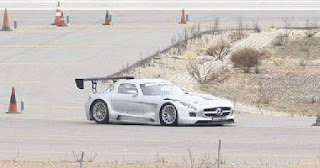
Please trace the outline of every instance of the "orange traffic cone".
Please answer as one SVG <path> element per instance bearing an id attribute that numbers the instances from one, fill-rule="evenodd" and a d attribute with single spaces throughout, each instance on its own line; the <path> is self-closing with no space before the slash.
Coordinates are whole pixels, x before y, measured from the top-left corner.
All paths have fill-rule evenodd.
<path id="1" fill-rule="evenodd" d="M 9 108 L 8 113 L 18 113 L 17 108 L 17 106 L 15 94 L 15 89 L 16 88 L 12 87 L 12 91 L 11 95 Z"/>
<path id="2" fill-rule="evenodd" d="M 105 22 L 101 24 L 103 25 L 111 25 L 111 16 L 109 14 L 108 10 L 106 10 L 105 21 Z"/>
<path id="3" fill-rule="evenodd" d="M 2 31 L 11 31 L 10 27 L 9 16 L 8 18 L 7 8 L 5 8 L 3 22 Z"/>
<path id="4" fill-rule="evenodd" d="M 59 23 L 56 25 L 59 27 L 66 27 L 67 25 L 65 22 L 63 12 L 61 12 L 61 17 Z"/>
<path id="5" fill-rule="evenodd" d="M 61 13 L 60 2 L 58 2 L 57 9 L 56 10 L 56 14 L 54 23 L 50 24 L 53 25 L 58 25 L 60 21 L 61 17 Z"/>
<path id="6" fill-rule="evenodd" d="M 182 24 L 186 24 L 187 23 L 186 20 L 185 10 L 184 9 L 182 10 L 181 21 L 178 23 Z"/>

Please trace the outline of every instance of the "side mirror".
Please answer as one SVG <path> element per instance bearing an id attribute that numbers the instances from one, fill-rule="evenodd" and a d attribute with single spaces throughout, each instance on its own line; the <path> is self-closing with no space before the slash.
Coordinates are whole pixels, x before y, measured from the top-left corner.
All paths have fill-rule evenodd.
<path id="1" fill-rule="evenodd" d="M 129 94 L 133 94 L 131 95 L 137 96 L 138 94 L 139 93 L 135 90 L 128 90 L 127 93 Z"/>

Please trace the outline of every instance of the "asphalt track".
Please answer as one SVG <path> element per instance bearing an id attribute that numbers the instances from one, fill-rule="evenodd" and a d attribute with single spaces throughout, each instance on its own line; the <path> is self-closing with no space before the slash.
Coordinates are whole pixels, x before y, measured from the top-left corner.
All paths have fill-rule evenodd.
<path id="1" fill-rule="evenodd" d="M 45 118 L 48 116 L 58 118 L 82 118 L 84 115 L 78 111 L 83 111 L 83 103 L 90 93 L 90 85 L 86 85 L 86 90 L 82 91 L 75 88 L 74 78 L 105 76 L 109 75 L 154 53 L 160 49 L 170 45 L 172 37 L 183 31 L 184 28 L 201 21 L 205 29 L 215 17 L 220 17 L 222 28 L 235 26 L 240 16 L 244 21 L 246 26 L 250 26 L 253 19 L 259 18 L 262 26 L 282 26 L 282 18 L 294 16 L 295 25 L 303 25 L 306 18 L 313 18 L 320 15 L 320 11 L 189 11 L 191 24 L 185 26 L 177 24 L 180 17 L 181 11 L 111 11 L 114 21 L 112 26 L 106 27 L 101 25 L 105 15 L 105 11 L 67 11 L 71 17 L 71 27 L 61 28 L 49 25 L 54 21 L 55 11 L 8 11 L 11 19 L 18 18 L 18 30 L 10 32 L 0 32 L 0 112 L 4 113 L 7 110 L 11 87 L 16 87 L 18 102 L 22 98 L 25 103 L 27 115 Z"/>
<path id="2" fill-rule="evenodd" d="M 217 143 L 220 138 L 222 141 L 222 159 L 228 163 L 282 163 L 282 164 L 317 161 L 320 155 L 319 132 L 319 127 L 312 127 L 310 124 L 314 122 L 314 118 L 294 117 L 279 117 L 248 115 L 242 114 L 237 116 L 237 123 L 231 126 L 215 127 L 209 126 L 189 127 L 168 127 L 141 125 L 100 125 L 84 120 L 67 120 L 36 119 L 15 115 L 9 115 L 0 117 L 0 129 L 1 135 L 0 139 L 1 159 L 11 159 L 17 156 L 19 160 L 67 160 L 72 161 L 73 158 L 72 151 L 80 152 L 82 150 L 86 150 L 89 156 L 91 152 L 99 154 L 96 161 L 103 162 L 110 161 L 129 162 L 142 161 L 153 162 L 164 157 L 166 161 L 177 162 L 183 162 L 184 159 L 188 159 L 188 148 L 192 151 L 193 156 L 197 159 L 203 158 L 209 154 L 211 163 L 216 159 L 217 153 Z"/>
<path id="3" fill-rule="evenodd" d="M 170 45 L 170 38 L 177 33 L 183 31 L 184 26 L 176 24 L 180 16 L 180 11 L 113 11 L 115 20 L 113 26 L 109 27 L 100 26 L 104 15 L 104 11 L 71 11 L 72 21 L 72 26 L 67 28 L 58 28 L 49 24 L 54 20 L 55 11 L 10 11 L 10 16 L 19 18 L 19 30 L 11 32 L 0 32 L 0 159 L 11 159 L 17 155 L 20 160 L 72 160 L 72 150 L 78 151 L 82 150 L 98 152 L 98 161 L 133 161 L 140 160 L 155 161 L 157 153 L 169 160 L 182 161 L 187 155 L 187 151 L 189 147 L 198 158 L 208 153 L 213 160 L 216 155 L 217 144 L 219 137 L 223 142 L 223 158 L 228 162 L 273 163 L 306 162 L 317 160 L 320 154 L 319 129 L 311 126 L 315 118 L 254 116 L 248 115 L 238 115 L 236 125 L 223 127 L 164 127 L 137 125 L 99 125 L 86 121 L 84 112 L 83 103 L 90 93 L 90 86 L 86 85 L 87 90 L 81 91 L 77 90 L 74 83 L 74 78 L 82 77 L 105 76 L 113 73 L 155 52 L 159 49 Z M 281 24 L 281 17 L 294 16 L 298 24 L 303 24 L 304 19 L 319 15 L 319 11 L 302 12 L 272 11 L 265 12 L 251 11 L 192 11 L 193 22 L 200 22 L 207 24 L 217 15 L 224 21 L 224 26 L 231 25 L 241 16 L 247 19 L 249 25 L 251 19 L 259 17 L 263 21 L 263 25 Z M 26 110 L 23 115 L 8 115 L 4 114 L 8 107 L 11 86 L 16 87 L 18 101 L 23 98 L 26 105 Z"/>

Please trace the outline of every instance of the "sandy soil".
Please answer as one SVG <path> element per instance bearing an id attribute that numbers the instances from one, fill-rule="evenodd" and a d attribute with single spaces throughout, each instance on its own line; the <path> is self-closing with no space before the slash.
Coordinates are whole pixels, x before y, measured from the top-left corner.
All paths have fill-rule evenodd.
<path id="1" fill-rule="evenodd" d="M 296 36 L 289 39 L 289 43 L 282 47 L 267 48 L 267 58 L 262 61 L 259 74 L 252 72 L 248 74 L 245 73 L 241 70 L 235 69 L 228 73 L 228 80 L 217 85 L 213 84 L 201 86 L 204 91 L 208 91 L 214 94 L 220 94 L 231 99 L 236 99 L 243 103 L 259 106 L 261 114 L 268 111 L 278 111 L 288 113 L 291 115 L 302 115 L 313 116 L 319 113 L 319 107 L 320 103 L 319 99 L 320 95 L 320 66 L 319 62 L 320 58 L 317 54 L 319 49 L 320 43 L 318 37 L 314 38 L 314 45 L 311 49 L 311 54 L 309 59 L 305 58 L 306 53 L 301 49 L 300 42 L 306 40 L 301 36 L 303 32 L 296 31 Z"/>
<path id="2" fill-rule="evenodd" d="M 219 35 L 205 35 L 198 39 L 194 39 L 189 41 L 187 48 L 184 52 L 180 53 L 174 48 L 168 52 L 157 57 L 148 64 L 137 68 L 131 71 L 135 76 L 157 78 L 165 78 L 189 90 L 193 91 L 209 93 L 227 98 L 237 103 L 236 107 L 238 111 L 245 112 L 251 112 L 259 114 L 282 115 L 303 115 L 314 116 L 319 111 L 320 82 L 320 78 L 319 58 L 316 53 L 318 52 L 319 41 L 318 36 L 314 38 L 314 45 L 311 49 L 312 53 L 306 66 L 300 66 L 302 60 L 305 62 L 305 51 L 302 51 L 299 42 L 304 40 L 305 31 L 297 30 L 292 31 L 293 36 L 289 36 L 289 41 L 284 47 L 272 47 L 276 37 L 285 31 L 281 29 L 279 30 L 271 30 L 260 33 L 246 32 L 247 36 L 241 40 L 233 41 L 229 38 L 232 32 L 225 32 Z M 205 59 L 205 65 L 212 68 L 216 68 L 218 72 L 221 67 L 220 63 L 207 55 L 206 56 L 205 50 L 220 40 L 229 41 L 232 46 L 230 55 L 225 58 L 228 70 L 221 74 L 223 81 L 220 79 L 215 80 L 208 84 L 198 84 L 190 75 L 187 71 L 186 67 L 190 59 Z M 234 68 L 230 60 L 230 56 L 233 52 L 246 47 L 255 48 L 259 50 L 263 50 L 267 53 L 260 67 L 260 73 L 251 72 L 245 74 L 243 70 Z"/>
<path id="3" fill-rule="evenodd" d="M 193 167 L 200 168 L 212 168 L 217 167 L 217 164 L 198 162 L 192 164 L 188 162 L 184 163 L 163 163 L 159 162 L 153 163 L 142 163 L 138 162 L 134 163 L 120 163 L 116 162 L 106 163 L 96 163 L 94 162 L 90 163 L 86 162 L 82 164 L 84 168 L 189 168 Z M 13 161 L 0 161 L 0 168 L 78 168 L 80 163 L 72 162 L 54 162 L 50 161 L 46 162 L 41 162 L 19 161 L 15 162 Z M 282 165 L 276 165 L 262 164 L 256 165 L 242 164 L 232 164 L 228 165 L 222 164 L 220 168 L 316 168 L 320 166 L 320 163 L 315 162 L 315 163 L 292 164 Z"/>

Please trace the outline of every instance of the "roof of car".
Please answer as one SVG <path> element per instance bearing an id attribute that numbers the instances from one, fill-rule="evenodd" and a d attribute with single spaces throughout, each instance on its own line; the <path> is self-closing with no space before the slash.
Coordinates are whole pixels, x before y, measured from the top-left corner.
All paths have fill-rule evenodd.
<path id="1" fill-rule="evenodd" d="M 137 84 L 152 83 L 170 83 L 169 81 L 161 79 L 129 79 L 127 80 L 123 79 L 125 80 L 120 80 L 117 82 L 122 83 L 133 83 Z"/>

